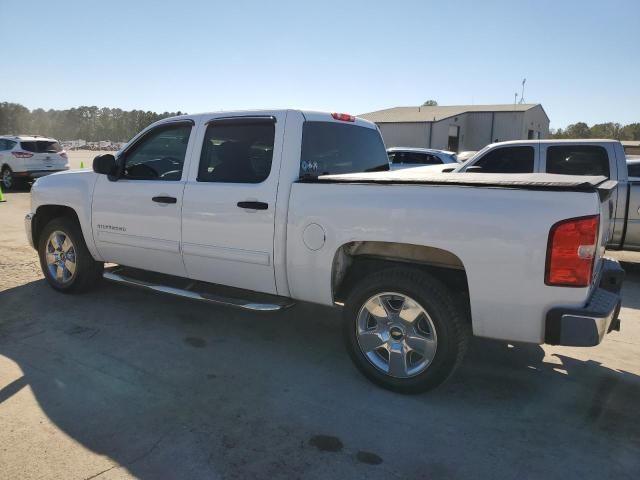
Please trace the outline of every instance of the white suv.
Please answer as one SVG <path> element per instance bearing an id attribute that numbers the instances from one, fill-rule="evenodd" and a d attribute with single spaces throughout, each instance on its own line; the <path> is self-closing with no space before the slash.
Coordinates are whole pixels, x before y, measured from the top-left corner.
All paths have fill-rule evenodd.
<path id="1" fill-rule="evenodd" d="M 68 157 L 59 142 L 55 139 L 34 135 L 28 135 L 12 136 L 0 136 L 0 172 L 3 189 L 7 190 L 18 186 L 36 178 L 56 172 L 69 169 Z"/>

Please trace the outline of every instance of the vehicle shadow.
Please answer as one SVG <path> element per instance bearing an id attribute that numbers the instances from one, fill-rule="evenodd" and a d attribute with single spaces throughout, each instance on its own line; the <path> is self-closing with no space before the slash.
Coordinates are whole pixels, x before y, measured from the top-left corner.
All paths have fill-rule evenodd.
<path id="1" fill-rule="evenodd" d="M 80 296 L 59 295 L 39 280 L 0 293 L 0 366 L 13 361 L 23 373 L 0 385 L 0 411 L 28 387 L 42 412 L 55 427 L 85 448 L 111 459 L 107 470 L 122 470 L 138 478 L 350 478 L 355 476 L 417 478 L 505 477 L 527 472 L 529 476 L 601 478 L 640 469 L 640 377 L 633 373 L 611 369 L 599 362 L 579 359 L 574 350 L 474 339 L 463 366 L 447 384 L 426 395 L 404 396 L 382 390 L 365 381 L 354 369 L 343 349 L 339 316 L 334 309 L 302 304 L 279 314 L 258 315 L 110 285 Z M 62 454 L 50 467 L 51 478 L 67 477 L 75 457 Z M 14 425 L 30 425 L 31 412 L 13 420 Z M 7 448 L 16 453 L 23 448 L 16 436 Z M 584 455 L 597 444 L 601 455 Z M 15 462 L 27 462 L 24 456 L 15 456 Z M 83 472 L 88 477 L 101 472 Z"/>

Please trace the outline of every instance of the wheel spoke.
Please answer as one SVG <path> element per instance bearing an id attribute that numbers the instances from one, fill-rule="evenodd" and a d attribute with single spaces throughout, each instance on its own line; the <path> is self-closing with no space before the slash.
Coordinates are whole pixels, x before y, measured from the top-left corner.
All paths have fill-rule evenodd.
<path id="1" fill-rule="evenodd" d="M 58 264 L 56 268 L 56 280 L 61 281 L 65 280 L 64 279 L 64 268 L 62 265 Z"/>
<path id="2" fill-rule="evenodd" d="M 60 250 L 62 246 L 62 241 L 59 234 L 54 234 L 50 239 L 50 241 L 55 250 Z"/>
<path id="3" fill-rule="evenodd" d="M 376 296 L 369 300 L 365 305 L 366 310 L 375 318 L 385 318 L 390 319 L 387 312 L 387 309 L 384 307 L 380 296 Z"/>
<path id="4" fill-rule="evenodd" d="M 75 272 L 76 266 L 75 262 L 70 261 L 72 260 L 67 259 L 64 263 L 65 268 L 69 271 L 70 275 L 73 275 Z"/>
<path id="5" fill-rule="evenodd" d="M 409 298 L 405 297 L 399 315 L 401 319 L 407 322 L 412 323 L 418 318 L 423 311 L 422 307 L 414 301 Z"/>
<path id="6" fill-rule="evenodd" d="M 406 337 L 405 341 L 409 348 L 423 357 L 427 359 L 431 360 L 435 354 L 436 343 L 431 339 L 424 337 L 420 335 L 411 335 Z"/>
<path id="7" fill-rule="evenodd" d="M 73 248 L 73 244 L 71 242 L 68 237 L 65 236 L 62 245 L 62 250 L 65 254 L 66 253 L 71 249 Z"/>
<path id="8" fill-rule="evenodd" d="M 389 351 L 389 366 L 388 373 L 393 376 L 398 377 L 403 377 L 407 375 L 407 356 L 405 352 L 401 343 L 393 343 Z"/>
<path id="9" fill-rule="evenodd" d="M 47 247 L 46 258 L 47 265 L 53 265 L 56 261 L 56 260 L 53 254 L 48 251 L 48 249 Z"/>
<path id="10" fill-rule="evenodd" d="M 367 331 L 359 334 L 358 339 L 361 349 L 365 352 L 371 352 L 384 345 L 385 341 L 379 331 L 376 328 L 375 330 Z"/>
<path id="11" fill-rule="evenodd" d="M 392 306 L 390 302 L 392 296 L 386 295 L 380 295 L 379 298 L 380 304 L 385 312 L 386 318 L 393 319 L 397 317 L 397 312 Z"/>

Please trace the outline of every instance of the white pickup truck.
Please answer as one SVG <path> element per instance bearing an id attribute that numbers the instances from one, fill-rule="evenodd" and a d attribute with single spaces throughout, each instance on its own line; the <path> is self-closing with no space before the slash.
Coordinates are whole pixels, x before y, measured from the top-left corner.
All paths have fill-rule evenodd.
<path id="1" fill-rule="evenodd" d="M 409 176 L 389 171 L 384 144 L 375 124 L 348 115 L 289 110 L 190 115 L 162 120 L 137 135 L 118 156 L 104 155 L 95 158 L 92 171 L 73 171 L 40 178 L 32 188 L 32 211 L 26 217 L 27 237 L 38 252 L 44 276 L 52 287 L 62 292 L 82 291 L 100 278 L 200 300 L 258 311 L 280 310 L 298 300 L 342 308 L 346 346 L 356 366 L 372 381 L 396 391 L 415 392 L 433 388 L 447 378 L 461 361 L 471 335 L 526 342 L 587 346 L 597 345 L 610 330 L 619 328 L 620 290 L 623 272 L 617 263 L 602 257 L 609 224 L 608 200 L 616 185 L 602 177 L 575 177 L 540 174 L 507 176 L 466 173 L 454 176 Z"/>
<path id="2" fill-rule="evenodd" d="M 609 199 L 610 216 L 612 220 L 610 233 L 606 248 L 618 250 L 640 251 L 640 177 L 634 168 L 635 162 L 626 158 L 622 143 L 616 140 L 581 139 L 569 140 L 551 140 L 520 140 L 494 143 L 487 146 L 461 165 L 455 166 L 443 165 L 420 167 L 430 172 L 438 171 L 459 173 L 466 172 L 485 173 L 518 174 L 540 172 L 575 175 L 602 175 L 617 182 L 616 192 Z"/>

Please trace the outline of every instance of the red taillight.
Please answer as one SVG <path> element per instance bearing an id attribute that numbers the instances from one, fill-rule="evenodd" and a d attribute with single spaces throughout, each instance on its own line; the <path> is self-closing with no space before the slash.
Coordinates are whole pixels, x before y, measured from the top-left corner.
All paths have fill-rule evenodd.
<path id="1" fill-rule="evenodd" d="M 596 250 L 599 225 L 599 215 L 564 220 L 557 223 L 552 227 L 549 236 L 545 281 L 546 285 L 561 286 L 584 287 L 590 285 Z"/>
<path id="2" fill-rule="evenodd" d="M 331 115 L 334 119 L 342 121 L 353 122 L 355 121 L 355 116 L 349 114 L 343 113 L 337 113 L 333 112 L 335 113 L 331 113 Z"/>
<path id="3" fill-rule="evenodd" d="M 27 158 L 31 158 L 33 155 L 32 153 L 20 151 L 13 151 L 15 152 L 11 152 L 14 157 L 23 159 Z"/>
<path id="4" fill-rule="evenodd" d="M 59 154 L 62 158 L 67 159 L 68 159 L 68 156 L 66 152 L 62 151 L 63 152 L 59 152 Z"/>

